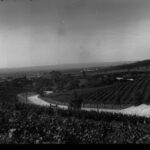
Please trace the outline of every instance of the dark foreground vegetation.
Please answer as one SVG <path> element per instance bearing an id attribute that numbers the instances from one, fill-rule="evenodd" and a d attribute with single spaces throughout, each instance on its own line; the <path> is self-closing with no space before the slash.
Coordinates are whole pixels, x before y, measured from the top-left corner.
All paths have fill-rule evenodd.
<path id="1" fill-rule="evenodd" d="M 0 114 L 0 122 L 1 126 L 0 131 L 0 144 L 7 144 L 9 143 L 14 144 L 33 144 L 33 143 L 37 144 L 41 143 L 42 144 L 59 144 L 68 143 L 72 144 L 74 143 L 78 144 L 93 143 L 102 143 L 106 144 L 113 143 L 143 143 L 150 142 L 150 119 L 148 119 L 143 117 L 127 116 L 119 114 L 102 113 L 79 111 L 67 110 L 56 110 L 52 108 L 48 108 L 30 105 L 18 103 L 19 102 L 13 103 L 7 103 L 1 102 L 0 105 L 1 109 Z"/>

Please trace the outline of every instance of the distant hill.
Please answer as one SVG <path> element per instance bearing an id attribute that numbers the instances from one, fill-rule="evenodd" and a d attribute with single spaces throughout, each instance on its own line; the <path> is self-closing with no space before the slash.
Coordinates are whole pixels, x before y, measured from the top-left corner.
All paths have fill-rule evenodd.
<path id="1" fill-rule="evenodd" d="M 109 62 L 93 63 L 84 63 L 68 64 L 55 65 L 39 66 L 26 67 L 14 68 L 8 68 L 0 69 L 0 73 L 7 73 L 22 72 L 29 72 L 44 71 L 60 70 L 78 69 L 84 68 L 97 67 L 104 67 L 113 66 L 125 64 L 129 64 L 131 62 L 127 62 L 123 61 L 125 62 Z"/>
<path id="2" fill-rule="evenodd" d="M 131 69 L 141 67 L 146 67 L 150 66 L 150 59 L 146 60 L 144 60 L 131 63 L 127 64 L 124 64 L 113 67 L 113 68 L 118 69 Z"/>

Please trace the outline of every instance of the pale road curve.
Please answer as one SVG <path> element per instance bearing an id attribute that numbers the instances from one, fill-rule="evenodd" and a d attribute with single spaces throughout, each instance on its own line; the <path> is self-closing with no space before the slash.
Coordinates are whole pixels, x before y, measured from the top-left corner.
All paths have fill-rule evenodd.
<path id="1" fill-rule="evenodd" d="M 150 105 L 149 105 L 141 104 L 143 105 L 136 106 L 132 106 L 125 109 L 119 109 L 121 110 L 117 109 L 101 109 L 101 108 L 97 110 L 97 108 L 88 108 L 82 107 L 81 110 L 92 111 L 106 112 L 117 113 L 125 114 L 130 115 L 134 115 L 141 116 L 150 117 Z M 47 102 L 40 98 L 38 94 L 34 94 L 36 95 L 28 96 L 28 102 L 34 104 L 42 106 L 56 106 L 56 104 L 55 104 L 48 102 Z M 57 104 L 58 109 L 59 108 L 64 109 L 68 109 L 68 106 L 64 105 Z"/>

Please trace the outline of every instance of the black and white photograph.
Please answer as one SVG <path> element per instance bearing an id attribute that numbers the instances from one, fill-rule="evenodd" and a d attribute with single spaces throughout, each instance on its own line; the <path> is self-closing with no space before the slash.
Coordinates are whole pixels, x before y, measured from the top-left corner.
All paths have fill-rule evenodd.
<path id="1" fill-rule="evenodd" d="M 121 144 L 150 144 L 150 0 L 0 0 L 0 145 L 42 144 L 53 144 L 103 144 L 107 145 L 112 144 L 116 145 Z"/>

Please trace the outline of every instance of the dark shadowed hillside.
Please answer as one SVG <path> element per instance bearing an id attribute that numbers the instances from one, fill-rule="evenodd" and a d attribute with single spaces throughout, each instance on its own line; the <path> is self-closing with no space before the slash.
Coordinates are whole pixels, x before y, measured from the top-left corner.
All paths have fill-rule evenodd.
<path id="1" fill-rule="evenodd" d="M 150 60 L 145 60 L 141 61 L 138 61 L 133 63 L 120 65 L 112 68 L 116 69 L 130 69 L 142 67 L 146 67 L 150 66 Z"/>

